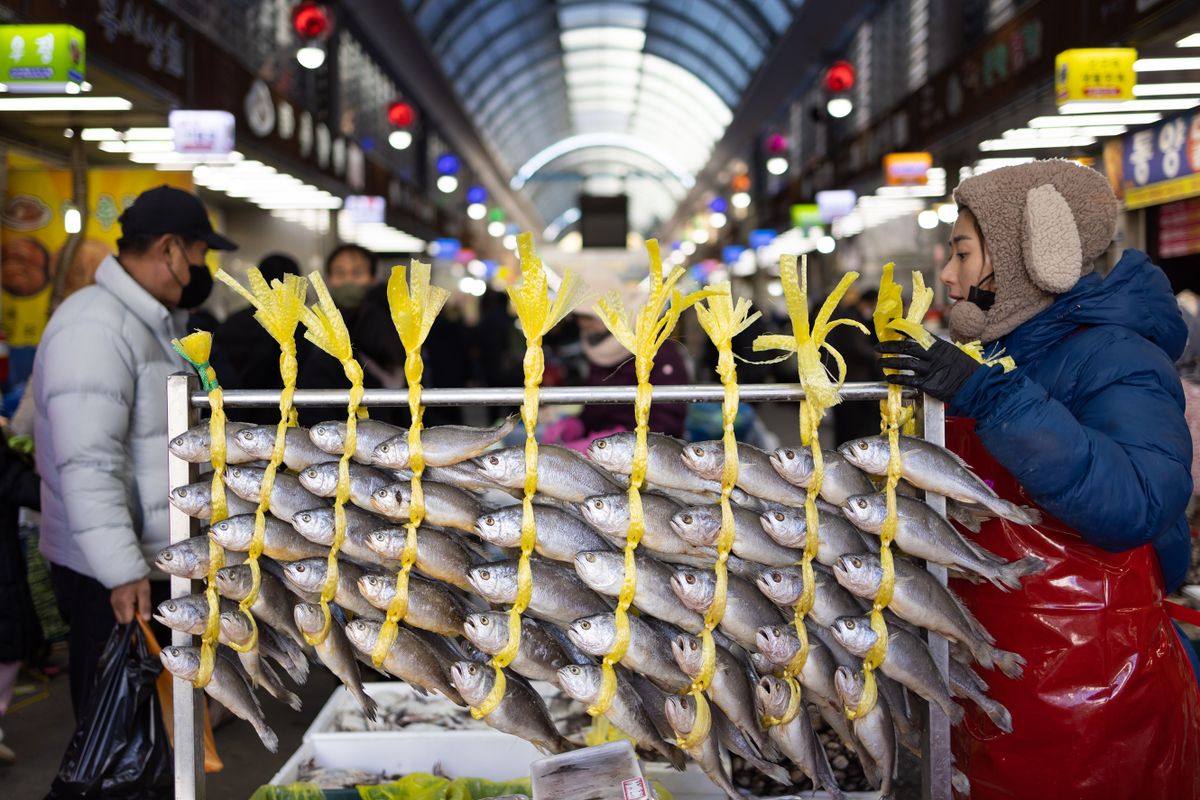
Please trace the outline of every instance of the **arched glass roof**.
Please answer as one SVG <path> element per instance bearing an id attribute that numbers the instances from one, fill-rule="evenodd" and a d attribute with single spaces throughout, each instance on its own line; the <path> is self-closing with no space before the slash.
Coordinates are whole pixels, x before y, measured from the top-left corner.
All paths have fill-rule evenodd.
<path id="1" fill-rule="evenodd" d="M 513 186 L 526 193 L 547 223 L 576 205 L 580 191 L 627 192 L 631 199 L 631 224 L 642 230 L 669 216 L 731 121 L 732 111 L 771 47 L 789 26 L 799 0 L 407 0 L 403 1 L 477 124 L 513 176 Z"/>

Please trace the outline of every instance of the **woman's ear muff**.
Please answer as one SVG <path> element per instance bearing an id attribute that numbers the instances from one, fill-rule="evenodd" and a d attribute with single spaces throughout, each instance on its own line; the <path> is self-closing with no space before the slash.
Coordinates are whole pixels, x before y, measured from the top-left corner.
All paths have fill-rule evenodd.
<path id="1" fill-rule="evenodd" d="M 1067 201 L 1052 184 L 1044 184 L 1028 190 L 1025 207 L 1022 246 L 1025 265 L 1032 282 L 1047 293 L 1060 294 L 1071 289 L 1082 275 L 1082 246 L 1075 218 Z"/>

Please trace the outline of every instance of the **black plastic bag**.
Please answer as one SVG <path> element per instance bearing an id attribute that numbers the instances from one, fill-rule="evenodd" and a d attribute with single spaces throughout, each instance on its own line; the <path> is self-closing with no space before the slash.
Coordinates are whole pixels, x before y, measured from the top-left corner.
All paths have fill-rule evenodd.
<path id="1" fill-rule="evenodd" d="M 47 800 L 71 798 L 104 798 L 108 800 L 151 800 L 171 797 L 173 793 L 173 759 L 155 683 L 163 667 L 158 659 L 149 654 L 145 634 L 139 624 L 115 624 L 101 657 L 96 681 L 85 712 L 68 746 Z"/>

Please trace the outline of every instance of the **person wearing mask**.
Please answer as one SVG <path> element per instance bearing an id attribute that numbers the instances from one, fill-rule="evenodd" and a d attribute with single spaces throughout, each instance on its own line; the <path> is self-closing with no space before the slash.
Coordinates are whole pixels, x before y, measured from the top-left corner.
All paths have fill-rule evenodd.
<path id="1" fill-rule="evenodd" d="M 1017 652 L 1026 662 L 1019 680 L 988 672 L 989 694 L 1011 712 L 1013 733 L 1003 734 L 972 706 L 954 732 L 955 764 L 970 779 L 972 800 L 1031 798 L 1137 798 L 1147 800 L 1200 797 L 1200 716 L 1195 655 L 1170 618 L 1181 613 L 1162 600 L 1180 585 L 1188 568 L 1190 543 L 1185 511 L 1192 489 L 1190 440 L 1184 418 L 1184 398 L 1174 366 L 1188 335 L 1165 274 L 1142 252 L 1128 249 L 1106 277 L 1093 266 L 1113 240 L 1119 206 L 1103 175 L 1066 160 L 1046 160 L 996 170 L 964 180 L 953 194 L 960 210 L 950 236 L 950 259 L 940 275 L 955 303 L 948 314 L 950 333 L 960 342 L 981 341 L 988 355 L 1009 355 L 1016 368 L 982 365 L 951 343 L 938 339 L 927 349 L 908 339 L 879 345 L 893 383 L 913 386 L 950 404 L 946 444 L 1006 500 L 1041 508 L 1042 522 L 1030 525 L 990 519 L 971 540 L 1007 561 L 1035 555 L 1045 564 L 1012 593 L 955 579 L 953 587 L 1002 649 Z"/>
<path id="2" fill-rule="evenodd" d="M 334 249 L 325 260 L 324 278 L 332 298 L 342 315 L 350 335 L 354 356 L 363 367 L 365 388 L 403 388 L 403 371 L 404 351 L 390 317 L 387 301 L 385 283 L 377 283 L 377 262 L 374 254 L 359 245 L 343 244 Z M 343 389 L 349 386 L 341 363 L 318 348 L 312 347 L 300 363 L 298 387 L 309 389 Z M 329 418 L 331 410 L 324 408 L 300 409 L 300 422 L 307 427 Z M 380 408 L 374 416 L 384 421 L 407 424 L 407 410 Z"/>
<path id="3" fill-rule="evenodd" d="M 216 330 L 213 339 L 212 363 L 222 387 L 226 389 L 254 389 L 280 391 L 282 386 L 279 370 L 280 346 L 254 317 L 255 308 L 248 307 L 232 313 Z M 276 253 L 263 258 L 258 268 L 268 284 L 275 280 L 282 280 L 286 274 L 300 275 L 300 268 L 296 261 L 288 255 Z M 271 408 L 238 409 L 237 420 L 255 424 L 274 424 L 278 419 L 278 410 Z M 296 332 L 298 363 L 305 359 L 311 345 L 303 336 L 303 326 L 299 325 Z"/>
<path id="4" fill-rule="evenodd" d="M 52 568 L 52 582 L 61 614 L 70 627 L 68 641 L 72 703 L 77 718 L 85 710 L 101 652 L 115 622 L 128 623 L 137 615 L 149 620 L 155 595 L 164 600 L 170 589 L 165 576 L 152 570 L 154 554 L 168 543 L 166 376 L 188 368 L 172 349 L 171 340 L 182 335 L 188 309 L 198 307 L 212 290 L 212 276 L 204 262 L 208 249 L 233 250 L 237 246 L 213 230 L 203 203 L 190 192 L 164 186 L 142 193 L 121 216 L 117 256 L 106 257 L 97 270 L 95 283 L 68 297 L 50 318 L 36 353 L 34 368 L 36 465 L 41 478 L 41 551 Z"/>

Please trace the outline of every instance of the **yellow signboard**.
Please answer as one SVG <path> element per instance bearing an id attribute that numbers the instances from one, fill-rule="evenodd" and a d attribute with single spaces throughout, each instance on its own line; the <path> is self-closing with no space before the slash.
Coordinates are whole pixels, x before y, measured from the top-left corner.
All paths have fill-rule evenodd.
<path id="1" fill-rule="evenodd" d="M 883 163 L 886 185 L 891 186 L 916 185 L 926 185 L 928 181 L 927 174 L 933 163 L 931 152 L 921 152 L 893 152 L 884 156 Z"/>
<path id="2" fill-rule="evenodd" d="M 1055 75 L 1056 103 L 1060 106 L 1068 102 L 1093 101 L 1114 101 L 1134 99 L 1133 89 L 1137 79 L 1132 65 L 1137 58 L 1137 51 L 1132 48 L 1088 48 L 1062 51 L 1056 56 Z"/>

